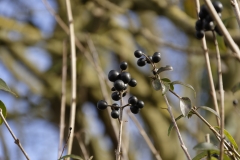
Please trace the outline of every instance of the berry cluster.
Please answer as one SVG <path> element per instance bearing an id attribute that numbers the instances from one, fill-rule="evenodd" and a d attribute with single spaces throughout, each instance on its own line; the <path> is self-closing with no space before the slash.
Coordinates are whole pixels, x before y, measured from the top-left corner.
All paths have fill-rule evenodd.
<path id="1" fill-rule="evenodd" d="M 125 71 L 126 70 L 128 66 L 127 62 L 122 62 L 121 64 L 120 62 L 120 67 L 121 71 L 119 72 L 115 70 L 111 70 L 108 74 L 108 78 L 112 83 L 113 81 L 113 86 L 111 89 L 112 93 L 111 96 L 112 100 L 117 101 L 119 101 L 121 98 L 126 96 L 128 86 L 134 87 L 137 85 L 137 81 L 131 77 L 130 73 Z M 108 106 L 112 108 L 111 117 L 115 119 L 118 118 L 119 118 L 119 111 L 120 107 L 122 109 L 125 107 L 130 106 L 130 111 L 131 109 L 132 113 L 137 114 L 142 107 L 143 109 L 144 103 L 145 102 L 138 100 L 135 96 L 131 96 L 128 101 L 129 102 L 128 104 L 124 106 L 120 106 L 116 103 L 111 104 L 113 105 L 108 105 L 106 101 L 102 100 L 98 101 L 97 106 L 98 109 L 103 110 L 107 108 Z"/>
<path id="2" fill-rule="evenodd" d="M 196 38 L 198 39 L 202 39 L 204 36 L 204 32 L 207 31 L 214 31 L 219 35 L 221 36 L 222 35 L 218 27 L 214 25 L 213 19 L 210 14 L 207 7 L 204 5 L 202 5 L 200 9 L 199 15 L 198 15 L 200 19 L 196 21 L 195 27 L 196 31 Z M 213 1 L 212 3 L 215 9 L 219 16 L 220 17 L 221 17 L 221 13 L 223 9 L 223 6 L 221 2 L 217 1 Z"/>
<path id="3" fill-rule="evenodd" d="M 147 62 L 148 64 L 152 63 L 156 63 L 160 62 L 161 58 L 161 54 L 160 52 L 156 52 L 152 55 L 154 56 L 147 56 L 149 57 L 144 56 L 143 58 L 144 53 L 141 51 L 140 50 L 136 50 L 134 53 L 135 57 L 138 58 L 139 58 L 137 62 L 137 65 L 141 67 L 145 66 Z"/>

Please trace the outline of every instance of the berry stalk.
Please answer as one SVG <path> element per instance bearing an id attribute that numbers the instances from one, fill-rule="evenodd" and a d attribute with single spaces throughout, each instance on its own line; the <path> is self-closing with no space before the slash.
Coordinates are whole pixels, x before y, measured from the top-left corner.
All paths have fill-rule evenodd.
<path id="1" fill-rule="evenodd" d="M 117 158 L 115 159 L 120 160 L 121 160 L 122 152 L 121 153 L 122 141 L 122 135 L 123 121 L 122 119 L 123 115 L 123 108 L 124 110 L 123 106 L 122 91 L 120 94 L 121 99 L 120 100 L 120 107 L 119 111 L 120 109 L 119 121 L 120 125 L 119 130 L 119 136 L 118 147 L 116 155 L 118 156 L 116 156 Z"/>

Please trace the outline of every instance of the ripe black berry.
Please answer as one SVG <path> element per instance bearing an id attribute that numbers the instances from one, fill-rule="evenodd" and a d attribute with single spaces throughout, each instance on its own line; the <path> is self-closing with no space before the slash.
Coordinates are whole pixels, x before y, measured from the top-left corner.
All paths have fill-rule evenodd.
<path id="1" fill-rule="evenodd" d="M 143 52 L 139 50 L 136 50 L 134 53 L 134 54 L 136 58 L 140 58 L 143 54 Z"/>
<path id="2" fill-rule="evenodd" d="M 123 90 L 125 86 L 123 81 L 121 80 L 116 80 L 114 83 L 114 88 L 118 91 L 122 91 Z"/>
<path id="3" fill-rule="evenodd" d="M 215 30 L 214 29 L 215 25 L 214 25 L 213 21 L 207 22 L 208 21 L 204 21 L 204 27 L 205 31 Z"/>
<path id="4" fill-rule="evenodd" d="M 198 20 L 197 22 L 196 20 L 195 29 L 199 31 L 203 29 L 203 21 L 202 20 Z"/>
<path id="5" fill-rule="evenodd" d="M 120 63 L 120 67 L 122 70 L 126 70 L 128 66 L 127 62 L 122 62 Z"/>
<path id="6" fill-rule="evenodd" d="M 108 75 L 108 79 L 113 82 L 117 80 L 119 76 L 119 72 L 115 70 L 111 70 Z"/>
<path id="7" fill-rule="evenodd" d="M 126 90 L 128 86 L 128 84 L 124 84 L 124 86 L 123 90 Z"/>
<path id="8" fill-rule="evenodd" d="M 125 97 L 127 93 L 126 90 L 122 95 L 122 97 Z"/>
<path id="9" fill-rule="evenodd" d="M 135 87 L 137 85 L 137 81 L 135 79 L 131 79 L 128 84 L 130 85 L 128 86 Z"/>
<path id="10" fill-rule="evenodd" d="M 137 65 L 141 67 L 146 65 L 146 62 L 144 58 L 140 58 L 139 60 L 138 58 Z"/>
<path id="11" fill-rule="evenodd" d="M 152 56 L 148 56 L 148 58 L 146 58 L 146 61 L 149 65 L 152 61 Z M 150 61 L 151 61 L 151 62 L 150 63 Z"/>
<path id="12" fill-rule="evenodd" d="M 215 9 L 218 13 L 221 12 L 222 12 L 223 6 L 221 2 L 219 1 L 213 1 L 212 3 Z"/>
<path id="13" fill-rule="evenodd" d="M 131 80 L 131 76 L 130 73 L 126 72 L 122 72 L 120 75 L 121 80 L 125 83 L 127 83 Z"/>
<path id="14" fill-rule="evenodd" d="M 117 90 L 113 87 L 112 86 L 111 91 L 115 91 Z"/>
<path id="15" fill-rule="evenodd" d="M 138 100 L 136 106 L 141 109 L 144 107 L 144 102 L 140 100 Z"/>
<path id="16" fill-rule="evenodd" d="M 197 30 L 195 35 L 197 39 L 202 39 L 204 36 L 204 31 L 202 30 L 198 31 Z"/>
<path id="17" fill-rule="evenodd" d="M 133 96 L 132 96 L 128 99 L 128 103 L 132 104 L 130 105 L 135 105 L 136 104 L 138 100 L 137 97 Z"/>
<path id="18" fill-rule="evenodd" d="M 112 106 L 114 110 L 119 110 L 120 106 L 116 103 L 113 103 Z"/>
<path id="19" fill-rule="evenodd" d="M 139 109 L 140 110 L 138 107 L 134 106 L 130 106 L 130 109 L 133 114 L 135 114 L 139 113 Z"/>
<path id="20" fill-rule="evenodd" d="M 99 110 L 102 110 L 106 109 L 108 105 L 106 101 L 102 100 L 100 100 L 99 102 L 98 100 L 97 107 Z"/>
<path id="21" fill-rule="evenodd" d="M 152 61 L 155 63 L 158 63 L 161 59 L 161 53 L 159 52 L 155 52 L 152 57 Z"/>
<path id="22" fill-rule="evenodd" d="M 111 117 L 115 119 L 119 118 L 119 112 L 116 110 L 112 110 L 111 115 Z"/>
<path id="23" fill-rule="evenodd" d="M 121 98 L 120 94 L 118 93 L 120 92 L 113 92 L 111 96 L 114 101 L 119 101 Z"/>
<path id="24" fill-rule="evenodd" d="M 199 15 L 200 19 L 203 19 L 209 14 L 208 11 L 207 7 L 204 5 L 203 4 L 200 8 L 200 11 Z"/>
<path id="25" fill-rule="evenodd" d="M 238 105 L 238 100 L 236 98 L 234 101 L 233 99 L 233 104 L 234 106 Z"/>
<path id="26" fill-rule="evenodd" d="M 218 25 L 217 27 L 216 25 L 214 29 L 219 36 L 222 36 L 222 34 L 219 28 L 218 29 Z"/>

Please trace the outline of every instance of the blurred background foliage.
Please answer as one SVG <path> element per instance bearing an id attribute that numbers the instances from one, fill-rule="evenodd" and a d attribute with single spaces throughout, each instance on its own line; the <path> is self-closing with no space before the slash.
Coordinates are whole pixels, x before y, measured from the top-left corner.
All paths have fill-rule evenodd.
<path id="1" fill-rule="evenodd" d="M 192 91 L 187 88 L 176 86 L 175 90 L 180 95 L 190 97 L 195 106 L 213 106 L 201 42 L 194 37 L 196 16 L 195 2 L 191 0 L 124 0 L 120 1 L 112 0 L 71 0 L 76 38 L 82 43 L 82 50 L 77 49 L 77 110 L 73 154 L 84 156 L 78 142 L 83 142 L 89 156 L 93 155 L 95 160 L 111 160 L 115 158 L 114 154 L 117 147 L 117 139 L 110 121 L 108 111 L 97 111 L 96 106 L 97 101 L 103 98 L 96 68 L 84 55 L 93 57 L 88 45 L 90 40 L 94 45 L 99 58 L 100 66 L 106 75 L 112 69 L 119 69 L 118 64 L 122 61 L 127 61 L 129 65 L 129 72 L 138 82 L 137 87 L 131 88 L 129 92 L 145 102 L 145 107 L 136 117 L 142 125 L 163 159 L 179 160 L 185 158 L 178 141 L 175 130 L 168 136 L 167 131 L 171 121 L 164 102 L 160 92 L 153 91 L 149 77 L 150 71 L 149 65 L 139 69 L 136 64 L 137 59 L 133 55 L 134 50 L 139 49 L 151 56 L 156 50 L 162 53 L 162 60 L 159 66 L 172 65 L 175 71 L 162 74 L 162 77 L 167 77 L 172 80 L 178 80 L 192 85 L 197 90 L 197 97 L 194 98 Z M 1 91 L 1 99 L 6 105 L 8 109 L 8 115 L 7 119 L 29 155 L 33 159 L 56 159 L 58 150 L 61 90 L 62 55 L 64 44 L 68 52 L 67 101 L 65 137 L 67 137 L 69 115 L 71 99 L 71 82 L 69 38 L 67 33 L 59 26 L 42 1 L 36 0 L 0 0 L 0 77 L 19 95 L 18 99 Z M 218 37 L 222 57 L 226 113 L 226 128 L 234 137 L 238 144 L 240 144 L 238 116 L 240 116 L 239 105 L 235 107 L 231 104 L 234 98 L 240 100 L 240 93 L 232 94 L 230 90 L 233 85 L 240 81 L 240 63 L 232 56 L 231 51 L 225 44 L 223 37 Z M 125 160 L 155 159 L 134 124 L 125 112 L 124 135 L 124 148 L 128 151 Z M 203 142 L 205 134 L 212 132 L 194 115 L 191 119 L 183 118 L 177 122 L 179 126 L 185 142 L 192 157 L 197 154 L 192 148 L 199 142 Z M 8 160 L 13 159 L 24 159 L 18 148 L 14 144 L 4 125 L 0 128 L 0 159 Z M 229 1 L 222 0 L 224 7 L 222 17 L 236 43 L 240 45 L 240 36 L 238 27 Z M 64 0 L 48 0 L 49 4 L 61 18 L 65 24 L 68 24 L 65 2 Z M 210 32 L 207 37 L 216 91 L 218 82 L 217 78 L 216 55 Z M 168 94 L 176 117 L 180 115 L 179 103 L 177 98 Z M 217 125 L 215 117 L 209 112 L 201 111 L 202 115 L 213 125 Z M 212 137 L 211 142 L 218 145 L 216 138 Z M 110 97 L 110 89 L 108 85 L 108 94 Z M 117 121 L 112 122 L 117 125 Z"/>

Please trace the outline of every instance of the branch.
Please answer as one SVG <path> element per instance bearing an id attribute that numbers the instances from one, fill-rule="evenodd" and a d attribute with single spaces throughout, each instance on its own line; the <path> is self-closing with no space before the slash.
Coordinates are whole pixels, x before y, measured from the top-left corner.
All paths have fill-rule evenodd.
<path id="1" fill-rule="evenodd" d="M 149 148 L 150 149 L 157 160 L 162 160 L 162 159 L 159 153 L 156 149 L 152 143 L 150 139 L 144 130 L 141 125 L 138 121 L 135 116 L 132 115 L 129 111 L 128 109 L 128 112 L 127 112 L 129 116 L 135 124 L 137 127 L 140 133 L 146 142 Z"/>
<path id="2" fill-rule="evenodd" d="M 70 116 L 70 121 L 69 126 L 72 127 L 72 132 L 74 133 L 75 120 L 76 110 L 76 90 L 77 86 L 76 79 L 76 57 L 75 40 L 74 27 L 72 14 L 70 0 L 66 0 L 67 13 L 69 22 L 70 39 L 71 49 L 71 71 L 72 91 L 72 100 Z M 73 133 L 69 138 L 68 149 L 68 154 L 71 154 L 72 146 L 74 135 Z"/>
<path id="3" fill-rule="evenodd" d="M 8 130 L 12 136 L 14 140 L 14 142 L 20 149 L 26 158 L 27 160 L 31 160 L 30 159 L 25 151 L 22 146 L 19 139 L 17 139 L 10 127 L 7 122 L 5 118 L 2 113 L 2 109 L 0 107 L 0 116 L 2 119 Z"/>
<path id="4" fill-rule="evenodd" d="M 65 111 L 66 95 L 66 86 L 67 70 L 67 54 L 66 45 L 66 41 L 63 41 L 63 52 L 62 69 L 62 88 L 61 86 L 62 90 L 61 104 L 60 121 L 60 133 L 59 144 L 59 148 L 58 157 L 60 157 L 62 145 L 64 135 L 65 121 Z"/>

